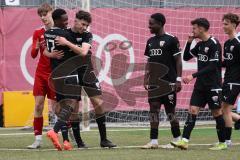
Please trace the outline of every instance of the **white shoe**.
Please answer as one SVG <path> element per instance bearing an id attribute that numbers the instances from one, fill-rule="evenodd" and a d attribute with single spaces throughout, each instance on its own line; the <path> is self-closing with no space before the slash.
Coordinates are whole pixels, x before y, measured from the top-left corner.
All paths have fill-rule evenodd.
<path id="1" fill-rule="evenodd" d="M 41 147 L 42 141 L 40 140 L 35 140 L 33 144 L 26 147 L 29 149 L 37 149 Z"/>
<path id="2" fill-rule="evenodd" d="M 158 147 L 165 149 L 174 149 L 174 145 L 173 147 L 170 143 L 165 145 L 161 145 Z"/>
<path id="3" fill-rule="evenodd" d="M 229 148 L 230 147 L 232 146 L 232 141 L 231 140 L 229 141 L 226 140 L 225 142 Z"/>
<path id="4" fill-rule="evenodd" d="M 141 147 L 141 149 L 157 149 L 158 148 L 158 144 L 147 143 L 147 144 Z"/>

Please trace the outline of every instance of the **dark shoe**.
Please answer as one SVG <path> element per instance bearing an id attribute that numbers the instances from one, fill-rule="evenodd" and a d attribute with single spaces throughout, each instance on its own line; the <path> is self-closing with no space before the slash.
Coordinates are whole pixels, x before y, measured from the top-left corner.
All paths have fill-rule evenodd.
<path id="1" fill-rule="evenodd" d="M 79 149 L 87 149 L 88 148 L 84 142 L 79 142 L 81 143 L 77 143 L 79 144 L 77 145 Z"/>
<path id="2" fill-rule="evenodd" d="M 100 144 L 101 147 L 104 148 L 112 148 L 118 146 L 114 144 L 110 141 L 106 139 L 107 140 L 102 140 Z"/>

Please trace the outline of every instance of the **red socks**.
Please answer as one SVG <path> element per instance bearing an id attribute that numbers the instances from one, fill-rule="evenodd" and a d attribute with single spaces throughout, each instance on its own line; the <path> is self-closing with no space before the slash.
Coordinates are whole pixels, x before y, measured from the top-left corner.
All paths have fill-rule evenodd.
<path id="1" fill-rule="evenodd" d="M 34 117 L 34 121 L 33 124 L 34 128 L 34 132 L 35 136 L 40 135 L 42 135 L 43 123 L 43 117 Z"/>

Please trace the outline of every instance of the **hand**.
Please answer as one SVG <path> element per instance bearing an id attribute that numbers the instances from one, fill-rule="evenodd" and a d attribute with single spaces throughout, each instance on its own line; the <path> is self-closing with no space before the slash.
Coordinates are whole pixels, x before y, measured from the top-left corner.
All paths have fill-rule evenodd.
<path id="1" fill-rule="evenodd" d="M 53 52 L 51 52 L 52 58 L 60 59 L 64 56 L 64 52 L 62 51 L 53 50 Z"/>
<path id="2" fill-rule="evenodd" d="M 189 84 L 191 80 L 192 81 L 193 80 L 193 76 L 192 75 L 188 75 L 188 76 L 183 78 L 183 82 L 186 84 Z"/>
<path id="3" fill-rule="evenodd" d="M 45 47 L 46 49 L 46 44 L 44 40 L 43 41 L 39 41 L 39 43 L 40 47 L 44 49 Z"/>
<path id="4" fill-rule="evenodd" d="M 176 81 L 175 86 L 175 90 L 176 92 L 180 92 L 182 88 L 181 83 L 181 81 Z"/>
<path id="5" fill-rule="evenodd" d="M 193 41 L 195 37 L 193 35 L 189 35 L 188 38 L 187 42 L 189 43 L 193 43 L 191 42 Z"/>
<path id="6" fill-rule="evenodd" d="M 65 38 L 63 37 L 57 36 L 55 39 L 56 46 L 57 45 L 66 46 L 69 41 Z"/>
<path id="7" fill-rule="evenodd" d="M 39 38 L 36 42 L 36 49 L 37 51 L 40 47 L 40 45 Z"/>

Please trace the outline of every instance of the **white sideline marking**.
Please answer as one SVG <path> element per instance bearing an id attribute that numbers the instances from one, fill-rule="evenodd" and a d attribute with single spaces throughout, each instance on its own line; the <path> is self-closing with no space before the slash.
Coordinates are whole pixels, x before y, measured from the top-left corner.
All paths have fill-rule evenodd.
<path id="1" fill-rule="evenodd" d="M 33 133 L 6 133 L 4 134 L 0 134 L 0 136 L 12 136 L 25 135 L 33 135 Z"/>
<path id="2" fill-rule="evenodd" d="M 71 151 L 76 151 L 91 150 L 102 150 L 106 149 L 104 150 L 110 149 L 108 150 L 117 149 L 139 149 L 143 146 L 119 146 L 121 147 L 109 148 L 93 147 L 85 149 L 77 149 L 75 148 Z M 18 148 L 20 149 L 8 148 L 0 148 L 0 151 L 22 151 L 37 152 L 41 152 L 54 151 L 58 151 L 55 149 L 27 149 L 23 148 L 23 149 Z M 211 146 L 214 144 L 188 144 L 191 146 Z M 234 143 L 231 145 L 236 146 L 240 145 L 240 143 Z M 161 149 L 160 147 L 159 149 Z M 68 150 L 67 152 L 69 152 Z"/>
<path id="3" fill-rule="evenodd" d="M 128 129 L 114 130 L 115 129 L 111 130 L 111 129 L 107 131 L 110 132 L 127 132 L 142 131 L 147 131 L 151 129 L 146 128 L 142 128 L 140 129 Z M 1 134 L 0 132 L 0 136 L 12 136 L 27 135 L 33 135 L 33 133 L 3 133 Z M 194 128 L 194 130 L 209 129 L 213 129 L 216 127 L 202 127 L 198 128 Z M 170 130 L 170 128 L 160 128 L 159 130 L 161 131 Z M 98 132 L 98 130 L 91 130 L 89 131 L 80 131 L 83 132 Z M 45 133 L 47 132 L 43 132 L 43 134 Z"/>

